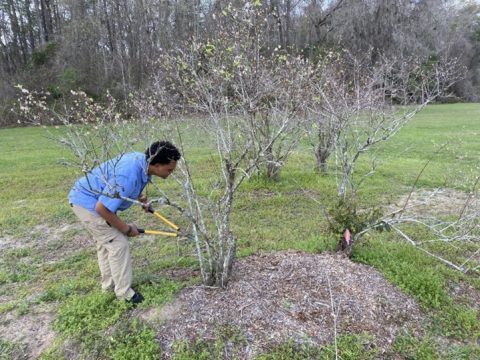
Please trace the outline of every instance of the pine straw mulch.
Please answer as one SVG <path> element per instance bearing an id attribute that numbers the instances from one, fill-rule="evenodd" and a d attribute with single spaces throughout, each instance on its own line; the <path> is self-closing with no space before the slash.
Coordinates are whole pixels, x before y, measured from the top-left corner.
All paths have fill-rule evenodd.
<path id="1" fill-rule="evenodd" d="M 227 354 L 226 358 L 250 359 L 280 343 L 292 341 L 298 344 L 323 345 L 332 343 L 334 339 L 334 320 L 332 304 L 337 317 L 337 335 L 366 333 L 374 337 L 370 345 L 378 348 L 380 357 L 390 351 L 393 340 L 402 328 L 412 329 L 416 334 L 420 334 L 424 316 L 415 301 L 386 280 L 372 267 L 353 262 L 339 254 L 311 254 L 293 251 L 256 255 L 237 260 L 234 266 L 233 276 L 226 290 L 202 287 L 193 287 L 182 290 L 174 303 L 167 306 L 159 317 L 166 321 L 158 328 L 158 335 L 162 348 L 162 358 L 169 359 L 172 354 L 172 343 L 185 340 L 194 343 L 202 339 L 212 342 L 219 336 L 219 329 L 235 329 L 244 340 L 240 346 L 229 347 L 234 354 Z"/>

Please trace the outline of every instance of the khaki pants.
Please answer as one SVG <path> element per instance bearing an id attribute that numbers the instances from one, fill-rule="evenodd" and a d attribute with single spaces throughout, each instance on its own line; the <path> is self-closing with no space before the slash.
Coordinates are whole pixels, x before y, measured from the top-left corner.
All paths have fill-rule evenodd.
<path id="1" fill-rule="evenodd" d="M 127 236 L 122 233 L 118 230 L 109 226 L 103 218 L 88 211 L 80 206 L 72 205 L 73 211 L 93 238 L 96 244 L 98 261 L 101 274 L 101 282 L 102 290 L 106 291 L 110 289 L 114 289 L 117 298 L 129 300 L 135 294 L 131 287 L 132 279 L 132 274 L 131 259 L 128 240 Z"/>

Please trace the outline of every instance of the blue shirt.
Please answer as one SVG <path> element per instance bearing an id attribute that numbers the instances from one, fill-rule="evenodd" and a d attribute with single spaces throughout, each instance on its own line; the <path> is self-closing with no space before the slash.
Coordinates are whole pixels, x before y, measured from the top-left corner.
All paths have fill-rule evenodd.
<path id="1" fill-rule="evenodd" d="M 73 204 L 84 208 L 96 214 L 95 207 L 98 200 L 109 210 L 114 213 L 128 209 L 132 204 L 130 201 L 124 200 L 120 197 L 125 197 L 136 200 L 140 195 L 149 181 L 151 177 L 147 175 L 148 166 L 145 158 L 145 154 L 138 152 L 134 152 L 121 155 L 113 159 L 109 160 L 95 168 L 83 177 L 78 179 L 75 183 L 69 194 L 69 201 Z"/>

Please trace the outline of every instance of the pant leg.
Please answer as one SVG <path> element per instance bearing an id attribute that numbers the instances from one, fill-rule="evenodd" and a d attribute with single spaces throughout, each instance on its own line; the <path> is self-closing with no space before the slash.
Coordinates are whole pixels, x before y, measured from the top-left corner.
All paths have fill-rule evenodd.
<path id="1" fill-rule="evenodd" d="M 104 245 L 108 252 L 108 260 L 115 287 L 115 294 L 120 298 L 129 299 L 134 295 L 134 291 L 131 289 L 132 277 L 132 268 L 129 244 L 126 236 L 120 233 L 120 234 Z"/>
<path id="2" fill-rule="evenodd" d="M 103 291 L 114 290 L 114 280 L 112 276 L 110 265 L 108 258 L 108 250 L 102 245 L 97 245 L 97 255 L 99 267 L 101 275 L 101 286 Z"/>
<path id="3" fill-rule="evenodd" d="M 134 291 L 131 289 L 132 277 L 131 258 L 127 236 L 116 229 L 109 226 L 103 218 L 90 212 L 79 206 L 73 205 L 72 207 L 74 212 L 93 237 L 96 243 L 97 249 L 97 256 L 102 279 L 102 289 L 106 289 L 114 285 L 117 298 L 122 299 L 129 299 L 134 295 Z"/>

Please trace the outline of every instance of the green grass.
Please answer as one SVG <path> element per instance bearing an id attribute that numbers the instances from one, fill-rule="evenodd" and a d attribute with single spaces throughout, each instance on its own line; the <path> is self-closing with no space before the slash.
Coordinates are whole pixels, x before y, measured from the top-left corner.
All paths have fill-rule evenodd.
<path id="1" fill-rule="evenodd" d="M 411 334 L 399 336 L 396 340 L 394 344 L 394 348 L 397 353 L 408 359 L 436 360 L 441 358 L 435 348 L 435 343 L 434 339 L 429 338 L 419 339 Z"/>
<path id="2" fill-rule="evenodd" d="M 254 357 L 254 360 L 305 360 L 309 359 L 326 360 L 331 360 L 336 359 L 336 353 L 340 359 L 351 360 L 364 360 L 375 359 L 378 352 L 371 342 L 372 338 L 366 334 L 359 334 L 355 335 L 346 335 L 340 336 L 337 340 L 337 350 L 334 344 L 330 344 L 325 346 L 298 345 L 291 341 L 282 344 L 270 345 L 268 350 L 264 353 Z M 190 343 L 186 341 L 177 342 L 174 346 L 174 360 L 221 360 L 227 358 L 243 358 L 236 353 L 236 348 L 241 346 L 245 341 L 243 336 L 233 329 L 227 327 L 227 330 L 223 329 L 217 329 L 214 341 L 207 342 L 202 340 L 194 343 Z"/>
<path id="3" fill-rule="evenodd" d="M 329 360 L 336 359 L 338 353 L 338 358 L 348 360 L 362 360 L 375 359 L 377 354 L 377 349 L 371 346 L 371 338 L 366 334 L 359 334 L 357 335 L 346 335 L 340 336 L 337 340 L 337 351 L 334 346 L 336 345 L 332 344 L 322 347 L 297 346 L 291 343 L 282 344 L 274 348 L 266 354 L 261 355 L 255 358 L 255 360 L 304 360 L 308 359 Z"/>
<path id="4" fill-rule="evenodd" d="M 67 250 L 77 236 L 87 236 L 83 230 L 58 231 L 63 225 L 77 223 L 67 202 L 67 194 L 79 172 L 60 164 L 61 159 L 70 155 L 49 138 L 44 128 L 0 129 L 0 185 L 2 189 L 0 213 L 0 246 L 7 245 L 0 253 L 0 295 L 4 300 L 0 306 L 0 317 L 7 314 L 19 317 L 34 311 L 37 306 L 50 306 L 58 310 L 55 326 L 58 335 L 54 345 L 41 356 L 43 360 L 69 358 L 65 348 L 71 346 L 90 358 L 128 359 L 137 354 L 145 354 L 145 360 L 161 351 L 155 337 L 155 324 L 147 324 L 131 318 L 132 310 L 112 295 L 99 293 L 99 273 L 93 244 L 77 250 Z M 480 316 L 471 303 L 452 298 L 447 289 L 449 283 L 463 283 L 480 290 L 480 280 L 473 275 L 460 274 L 414 248 L 392 233 L 373 234 L 353 250 L 353 260 L 373 266 L 391 282 L 416 299 L 428 317 L 421 337 L 408 334 L 400 335 L 394 345 L 392 357 L 411 359 L 479 359 Z M 425 163 L 429 162 L 416 187 L 429 189 L 441 186 L 468 192 L 478 171 L 480 120 L 480 104 L 431 105 L 416 117 L 390 141 L 375 149 L 378 165 L 376 174 L 366 180 L 360 190 L 358 201 L 364 206 L 378 206 L 392 201 L 409 191 Z M 316 201 L 328 208 L 336 203 L 336 188 L 334 174 L 320 175 L 314 172 L 314 157 L 310 148 L 303 143 L 292 155 L 283 170 L 280 183 L 270 183 L 261 174 L 244 182 L 237 193 L 232 220 L 233 231 L 238 241 L 238 256 L 245 256 L 261 251 L 293 249 L 316 253 L 336 250 L 336 237 L 329 233 L 323 210 Z M 131 243 L 134 265 L 134 283 L 147 299 L 139 308 L 145 311 L 172 301 L 181 288 L 198 281 L 197 277 L 181 278 L 167 275 L 169 269 L 182 269 L 187 272 L 198 268 L 191 243 L 179 245 L 174 239 L 136 238 Z M 225 346 L 242 346 L 246 340 L 236 329 L 223 328 L 216 332 L 216 340 L 176 344 L 175 359 L 219 359 Z M 211 159 L 212 149 L 207 138 L 187 134 L 185 143 L 192 145 L 188 153 L 201 192 L 208 194 L 211 190 L 211 173 L 216 165 Z M 258 360 L 281 359 L 334 358 L 334 349 L 331 344 L 321 348 L 302 347 L 297 344 L 286 343 L 258 356 Z M 366 334 L 344 334 L 338 339 L 342 359 L 375 359 L 374 340 Z M 456 242 L 455 247 L 445 244 L 431 244 L 428 249 L 457 260 L 463 259 L 473 249 Z M 158 226 L 157 222 L 139 209 L 133 208 L 124 215 L 131 221 L 147 226 Z M 1 340 L 0 359 L 22 354 L 23 345 Z M 177 194 L 181 191 L 174 182 L 169 180 L 158 184 L 170 194 Z M 358 163 L 359 172 L 368 172 L 369 161 L 366 157 Z M 168 210 L 167 215 L 183 226 L 187 222 Z M 426 236 L 422 231 L 412 228 L 418 240 Z M 157 194 L 156 189 L 149 189 L 151 198 Z M 63 131 L 52 127 L 51 132 Z"/>
<path id="5" fill-rule="evenodd" d="M 143 360 L 152 358 L 152 354 L 158 353 L 159 346 L 155 339 L 155 331 L 146 324 L 142 324 L 138 321 L 129 319 L 128 313 L 132 308 L 131 304 L 117 300 L 113 293 L 103 293 L 94 290 L 85 295 L 75 295 L 66 297 L 59 309 L 54 326 L 57 331 L 64 336 L 73 338 L 80 342 L 82 351 L 89 356 L 106 356 L 113 359 L 131 359 L 135 353 L 141 354 Z M 181 285 L 172 281 L 162 279 L 156 283 L 143 284 L 137 287 L 146 297 L 146 301 L 140 304 L 140 308 L 148 309 L 153 306 L 161 306 L 173 299 L 175 293 L 180 289 Z M 114 332 L 111 337 L 105 340 L 102 334 L 113 328 Z"/>
<path id="6" fill-rule="evenodd" d="M 59 164 L 66 153 L 55 142 L 48 138 L 45 129 L 35 127 L 33 128 L 20 128 L 0 130 L 1 145 L 0 166 L 0 187 L 2 191 L 2 205 L 0 209 L 0 236 L 6 235 L 25 236 L 33 226 L 56 221 L 71 221 L 73 217 L 66 207 L 67 201 L 66 195 L 75 177 L 74 171 Z"/>
<path id="7" fill-rule="evenodd" d="M 405 359 L 432 360 L 441 360 L 445 359 L 452 360 L 474 360 L 480 358 L 480 345 L 470 344 L 470 345 L 459 343 L 453 345 L 449 348 L 441 352 L 437 350 L 443 347 L 441 344 L 442 339 L 438 337 L 427 336 L 420 338 L 406 330 L 404 333 L 398 336 L 393 345 L 394 352 Z"/>
<path id="8" fill-rule="evenodd" d="M 475 339 L 480 339 L 480 313 L 476 310 L 454 302 L 446 290 L 446 286 L 449 279 L 468 281 L 468 277 L 457 274 L 432 258 L 426 256 L 420 251 L 405 243 L 386 240 L 384 235 L 374 240 L 363 243 L 353 250 L 353 259 L 373 266 L 380 270 L 391 282 L 397 285 L 405 292 L 415 297 L 426 311 L 430 311 L 432 332 L 442 335 L 462 340 Z"/>
<path id="9" fill-rule="evenodd" d="M 127 302 L 117 302 L 113 294 L 105 294 L 98 292 L 94 292 L 86 296 L 74 296 L 69 298 L 59 309 L 55 327 L 58 331 L 68 336 L 79 336 L 104 330 L 116 323 L 129 308 Z"/>
<path id="10" fill-rule="evenodd" d="M 246 339 L 239 329 L 228 324 L 221 324 L 216 327 L 214 336 L 215 340 L 206 341 L 202 339 L 195 342 L 189 342 L 186 340 L 178 341 L 173 344 L 174 353 L 172 358 L 175 360 L 194 360 L 192 359 L 218 360 L 223 359 L 227 353 L 229 358 L 237 358 L 238 350 L 242 348 L 246 343 Z"/>
<path id="11" fill-rule="evenodd" d="M 114 360 L 124 360 L 137 359 L 146 360 L 158 358 L 158 355 L 160 351 L 160 346 L 156 339 L 156 331 L 147 325 L 137 320 L 132 321 L 128 321 L 117 328 L 113 335 L 107 351 L 108 358 Z"/>
<path id="12" fill-rule="evenodd" d="M 0 360 L 20 359 L 25 357 L 27 353 L 27 349 L 21 344 L 11 342 L 4 340 L 0 337 Z"/>
<path id="13" fill-rule="evenodd" d="M 417 297 L 421 304 L 426 308 L 436 309 L 447 304 L 449 299 L 448 295 L 445 289 L 446 270 L 443 265 L 437 262 L 432 258 L 424 256 L 420 251 L 401 241 L 393 242 L 383 238 L 387 238 L 392 236 L 392 234 L 383 234 L 382 236 L 372 241 L 363 242 L 360 246 L 354 248 L 353 257 L 355 261 L 362 262 L 373 266 L 382 271 L 389 280 L 397 284 L 406 292 Z M 411 271 L 412 267 L 419 269 L 423 271 Z"/>
<path id="14" fill-rule="evenodd" d="M 430 106 L 418 115 L 389 142 L 382 146 L 381 157 L 384 161 L 381 167 L 381 172 L 396 180 L 402 180 L 403 185 L 411 185 L 423 165 L 430 159 L 432 160 L 419 181 L 419 187 L 431 187 L 443 185 L 446 181 L 447 186 L 466 190 L 472 186 L 474 176 L 478 175 L 478 137 L 480 133 L 480 104 L 454 104 L 452 105 L 440 105 Z M 445 148 L 436 154 L 436 151 L 446 143 Z"/>

